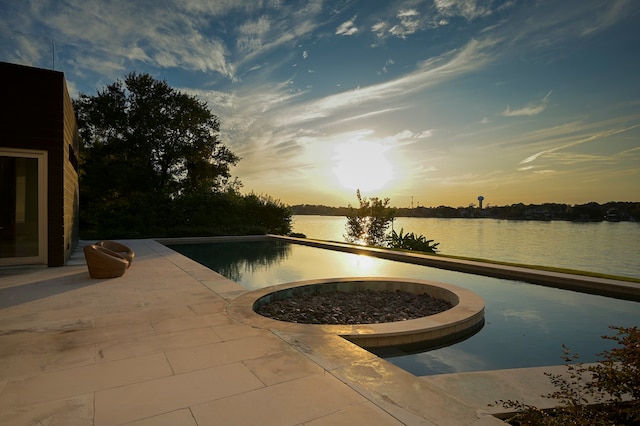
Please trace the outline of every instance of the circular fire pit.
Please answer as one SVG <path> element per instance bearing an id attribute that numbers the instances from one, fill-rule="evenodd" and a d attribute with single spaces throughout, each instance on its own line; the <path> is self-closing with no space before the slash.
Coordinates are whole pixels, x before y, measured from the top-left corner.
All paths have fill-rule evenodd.
<path id="1" fill-rule="evenodd" d="M 484 323 L 484 301 L 476 294 L 466 289 L 448 284 L 413 279 L 368 277 L 364 278 L 341 278 L 317 280 L 279 285 L 247 293 L 232 301 L 228 308 L 229 315 L 241 321 L 260 328 L 310 333 L 330 333 L 337 334 L 365 348 L 405 345 L 412 344 L 440 345 L 457 341 L 478 331 Z"/>
<path id="2" fill-rule="evenodd" d="M 351 289 L 333 291 L 332 286 L 322 285 L 314 285 L 307 287 L 297 287 L 293 292 L 283 291 L 263 297 L 254 304 L 254 310 L 259 314 L 266 317 L 281 321 L 309 324 L 374 324 L 415 319 L 436 314 L 450 309 L 454 306 L 448 301 L 434 297 L 426 293 L 416 293 L 399 290 Z"/>

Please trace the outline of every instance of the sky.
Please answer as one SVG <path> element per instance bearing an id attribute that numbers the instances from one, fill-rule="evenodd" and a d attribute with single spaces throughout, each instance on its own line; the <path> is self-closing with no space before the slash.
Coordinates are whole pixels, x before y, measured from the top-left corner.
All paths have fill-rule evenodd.
<path id="1" fill-rule="evenodd" d="M 484 206 L 554 202 L 572 204 L 615 201 L 640 201 L 640 2 L 634 0 L 185 0 L 0 0 L 0 61 L 63 71 L 72 99 L 80 93 L 91 94 L 131 72 L 146 73 L 204 101 L 221 122 L 221 141 L 243 159 L 230 171 L 243 183 L 242 192 L 268 195 L 287 204 L 357 205 L 356 188 L 366 197 L 390 198 L 393 207 L 468 206 L 484 196 Z"/>

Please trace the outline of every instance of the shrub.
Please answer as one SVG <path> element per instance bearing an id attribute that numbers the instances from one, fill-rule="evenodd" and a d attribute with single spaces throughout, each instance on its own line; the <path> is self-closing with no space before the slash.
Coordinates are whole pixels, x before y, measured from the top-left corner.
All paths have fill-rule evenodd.
<path id="1" fill-rule="evenodd" d="M 614 340 L 622 346 L 599 354 L 605 360 L 588 367 L 577 361 L 579 357 L 563 345 L 563 355 L 568 376 L 545 373 L 557 390 L 543 397 L 558 399 L 562 405 L 546 411 L 519 401 L 503 400 L 495 402 L 505 408 L 516 410 L 516 414 L 506 420 L 512 425 L 623 425 L 640 424 L 640 333 L 637 327 L 628 328 L 611 326 L 617 333 L 613 336 L 603 336 L 603 339 Z"/>
<path id="2" fill-rule="evenodd" d="M 432 253 L 436 253 L 439 243 L 434 243 L 433 240 L 427 240 L 425 236 L 421 235 L 415 235 L 413 232 L 404 234 L 402 228 L 398 234 L 393 230 L 389 239 L 389 247 L 391 248 L 425 252 Z"/>

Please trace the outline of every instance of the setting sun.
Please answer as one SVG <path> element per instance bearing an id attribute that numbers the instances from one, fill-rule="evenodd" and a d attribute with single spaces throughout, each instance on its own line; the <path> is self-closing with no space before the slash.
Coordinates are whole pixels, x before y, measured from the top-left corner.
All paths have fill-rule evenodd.
<path id="1" fill-rule="evenodd" d="M 372 190 L 383 188 L 393 178 L 394 172 L 393 167 L 385 155 L 386 148 L 377 143 L 357 140 L 345 143 L 338 146 L 335 151 L 335 157 L 336 161 L 333 171 L 342 186 L 349 189 L 354 190 L 359 189 L 366 192 Z"/>

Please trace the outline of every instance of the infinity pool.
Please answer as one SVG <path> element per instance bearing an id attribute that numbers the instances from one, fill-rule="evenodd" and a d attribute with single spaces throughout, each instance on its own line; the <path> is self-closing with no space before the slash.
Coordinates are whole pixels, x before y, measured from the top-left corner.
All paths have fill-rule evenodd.
<path id="1" fill-rule="evenodd" d="M 640 326 L 640 303 L 552 288 L 520 282 L 473 275 L 295 244 L 273 240 L 256 242 L 227 242 L 195 244 L 172 244 L 168 246 L 251 290 L 285 283 L 312 279 L 367 276 L 416 278 L 453 284 L 473 290 L 485 300 L 485 325 L 478 333 L 461 342 L 446 347 L 414 353 L 394 351 L 377 351 L 378 355 L 415 375 L 423 375 L 553 365 L 562 364 L 562 344 L 566 345 L 580 355 L 580 361 L 593 362 L 599 359 L 596 354 L 612 347 L 612 342 L 603 340 L 600 336 L 614 334 L 607 326 Z"/>

